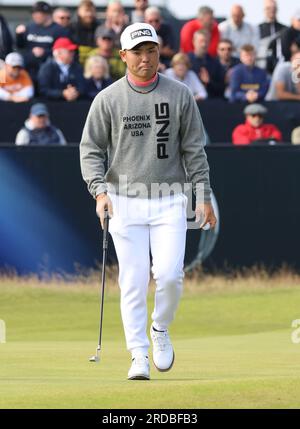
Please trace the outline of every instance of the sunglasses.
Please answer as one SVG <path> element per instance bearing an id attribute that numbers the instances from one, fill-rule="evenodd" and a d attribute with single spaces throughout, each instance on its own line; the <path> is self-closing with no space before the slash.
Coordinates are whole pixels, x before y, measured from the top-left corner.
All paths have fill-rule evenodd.
<path id="1" fill-rule="evenodd" d="M 263 115 L 261 114 L 253 114 L 249 115 L 252 117 L 256 117 L 263 118 Z"/>
<path id="2" fill-rule="evenodd" d="M 232 51 L 232 48 L 219 48 L 220 51 Z"/>
<path id="3" fill-rule="evenodd" d="M 150 23 L 153 22 L 154 23 L 158 23 L 161 21 L 158 19 L 152 19 L 147 21 Z"/>
<path id="4" fill-rule="evenodd" d="M 68 16 L 60 16 L 56 18 L 59 18 L 57 19 L 64 20 L 69 20 L 72 18 Z"/>

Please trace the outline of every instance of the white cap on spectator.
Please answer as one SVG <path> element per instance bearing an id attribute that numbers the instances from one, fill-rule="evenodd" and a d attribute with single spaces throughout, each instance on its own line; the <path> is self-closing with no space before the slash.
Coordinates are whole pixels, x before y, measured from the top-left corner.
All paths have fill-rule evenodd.
<path id="1" fill-rule="evenodd" d="M 121 46 L 122 50 L 129 50 L 133 48 L 140 43 L 151 42 L 159 44 L 158 36 L 154 28 L 150 24 L 144 23 L 135 23 L 125 28 L 121 35 L 120 42 L 121 40 Z"/>
<path id="2" fill-rule="evenodd" d="M 19 66 L 20 67 L 24 67 L 24 63 L 22 55 L 18 54 L 20 53 L 12 52 L 7 55 L 5 59 L 5 63 L 12 66 L 13 67 Z"/>

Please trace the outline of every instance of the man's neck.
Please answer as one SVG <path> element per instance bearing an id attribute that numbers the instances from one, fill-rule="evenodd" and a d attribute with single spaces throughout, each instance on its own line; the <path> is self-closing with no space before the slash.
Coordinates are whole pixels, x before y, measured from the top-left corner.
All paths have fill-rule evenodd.
<path id="1" fill-rule="evenodd" d="M 133 76 L 129 71 L 127 76 L 130 83 L 136 86 L 140 87 L 144 87 L 148 86 L 152 84 L 157 80 L 158 76 L 158 74 L 156 73 L 149 79 L 145 80 L 141 80 L 141 79 L 134 76 Z"/>

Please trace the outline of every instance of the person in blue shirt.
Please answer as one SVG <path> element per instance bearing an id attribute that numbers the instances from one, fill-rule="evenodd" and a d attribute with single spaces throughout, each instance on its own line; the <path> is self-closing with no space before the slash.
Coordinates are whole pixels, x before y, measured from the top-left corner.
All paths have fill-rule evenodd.
<path id="1" fill-rule="evenodd" d="M 39 91 L 40 95 L 50 99 L 59 100 L 74 101 L 85 95 L 85 80 L 83 76 L 82 68 L 74 57 L 75 53 L 78 47 L 69 38 L 58 38 L 53 46 L 53 58 L 49 58 L 41 67 L 39 71 L 38 77 Z"/>
<path id="2" fill-rule="evenodd" d="M 193 37 L 194 51 L 188 54 L 191 64 L 191 69 L 195 72 L 207 91 L 209 99 L 218 97 L 223 98 L 225 89 L 225 72 L 219 61 L 208 54 L 209 39 L 206 30 L 199 30 L 195 32 Z"/>
<path id="3" fill-rule="evenodd" d="M 235 66 L 232 70 L 230 77 L 230 101 L 242 101 L 252 103 L 264 100 L 268 90 L 269 84 L 269 79 L 265 70 L 255 66 L 256 55 L 254 47 L 252 45 L 246 44 L 241 47 L 240 54 L 240 59 L 241 63 Z"/>
<path id="4" fill-rule="evenodd" d="M 53 22 L 52 15 L 52 8 L 47 2 L 39 1 L 32 6 L 32 21 L 27 25 L 19 24 L 16 29 L 16 44 L 17 48 L 22 50 L 25 62 L 25 67 L 35 83 L 37 76 L 40 67 L 47 59 L 52 54 L 51 50 L 55 40 L 61 37 L 68 37 L 68 30 Z"/>

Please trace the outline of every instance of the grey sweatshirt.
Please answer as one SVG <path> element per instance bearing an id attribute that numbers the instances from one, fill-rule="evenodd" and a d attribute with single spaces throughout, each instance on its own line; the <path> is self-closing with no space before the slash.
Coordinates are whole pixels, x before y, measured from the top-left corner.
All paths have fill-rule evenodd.
<path id="1" fill-rule="evenodd" d="M 161 188 L 162 183 L 170 185 L 175 193 L 182 192 L 184 183 L 192 183 L 197 200 L 210 201 L 209 167 L 204 149 L 205 139 L 204 129 L 199 110 L 189 89 L 183 84 L 159 74 L 159 79 L 147 93 L 141 93 L 142 89 L 130 85 L 126 77 L 122 78 L 102 91 L 95 97 L 87 117 L 80 145 L 80 158 L 82 174 L 90 192 L 95 199 L 98 194 L 108 191 L 127 196 L 145 198 L 153 198 L 169 193 Z M 108 158 L 108 169 L 105 175 L 105 158 L 107 152 Z"/>

